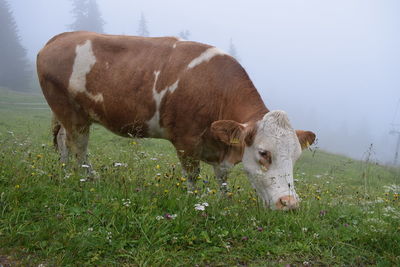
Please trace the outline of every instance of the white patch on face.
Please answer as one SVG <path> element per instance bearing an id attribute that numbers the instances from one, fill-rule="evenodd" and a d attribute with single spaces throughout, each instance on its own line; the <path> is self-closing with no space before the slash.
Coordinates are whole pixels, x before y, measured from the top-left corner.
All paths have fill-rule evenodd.
<path id="1" fill-rule="evenodd" d="M 201 55 L 194 59 L 188 64 L 188 68 L 190 69 L 195 67 L 200 64 L 204 62 L 208 62 L 210 60 L 214 57 L 220 55 L 227 55 L 226 53 L 219 49 L 215 47 L 211 47 L 213 48 L 209 48 L 202 53 Z"/>
<path id="2" fill-rule="evenodd" d="M 293 175 L 293 167 L 295 162 L 301 153 L 301 148 L 295 132 L 289 122 L 285 113 L 281 111 L 271 111 L 265 115 L 263 119 L 257 123 L 257 134 L 251 147 L 245 147 L 243 158 L 244 167 L 250 178 L 251 183 L 265 203 L 272 208 L 276 208 L 275 205 L 280 198 L 286 196 L 292 196 L 298 200 L 298 197 L 295 191 Z M 263 169 L 259 162 L 261 157 L 258 152 L 264 150 L 271 152 L 272 156 L 272 163 L 267 170 Z"/>
<path id="3" fill-rule="evenodd" d="M 92 49 L 92 43 L 89 39 L 82 45 L 77 45 L 76 50 L 76 56 L 74 61 L 72 73 L 69 82 L 68 90 L 74 95 L 79 93 L 83 93 L 92 100 L 96 102 L 103 102 L 103 95 L 100 93 L 95 95 L 87 91 L 86 84 L 86 77 L 88 73 L 89 73 L 96 62 L 96 59 Z"/>
<path id="4" fill-rule="evenodd" d="M 157 92 L 156 87 L 157 82 L 160 71 L 155 71 L 154 73 L 155 77 L 155 81 L 154 82 L 152 92 L 153 90 L 153 98 L 156 104 L 156 109 L 155 113 L 151 119 L 147 122 L 149 129 L 149 135 L 152 137 L 164 137 L 165 135 L 164 130 L 160 125 L 160 107 L 162 100 L 167 92 L 173 93 L 178 87 L 179 83 L 179 79 L 173 84 L 170 86 L 159 92 Z"/>

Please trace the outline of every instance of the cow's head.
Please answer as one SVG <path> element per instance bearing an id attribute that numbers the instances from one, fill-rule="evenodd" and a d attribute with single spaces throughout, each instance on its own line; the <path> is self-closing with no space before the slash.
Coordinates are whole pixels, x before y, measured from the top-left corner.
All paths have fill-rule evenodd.
<path id="1" fill-rule="evenodd" d="M 266 205 L 273 209 L 288 210 L 297 208 L 299 204 L 299 199 L 294 187 L 293 168 L 296 161 L 300 156 L 302 150 L 312 144 L 315 139 L 315 134 L 309 131 L 294 130 L 291 126 L 285 112 L 281 111 L 271 111 L 266 114 L 263 119 L 254 123 L 241 124 L 237 122 L 225 120 L 217 121 L 212 124 L 212 130 L 219 140 L 232 146 L 243 146 L 243 154 L 242 161 L 245 169 L 253 186 Z"/>

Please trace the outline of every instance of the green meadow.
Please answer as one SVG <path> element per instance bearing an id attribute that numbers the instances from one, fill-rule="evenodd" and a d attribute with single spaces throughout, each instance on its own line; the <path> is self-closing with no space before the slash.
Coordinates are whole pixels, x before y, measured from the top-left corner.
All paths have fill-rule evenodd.
<path id="1" fill-rule="evenodd" d="M 400 266 L 400 170 L 380 165 L 371 160 L 358 161 L 319 150 L 305 151 L 295 167 L 296 189 L 302 200 L 300 209 L 293 212 L 283 212 L 264 209 L 242 170 L 240 164 L 233 169 L 229 179 L 230 191 L 225 195 L 219 193 L 211 168 L 204 163 L 197 182 L 198 190 L 188 193 L 185 179 L 181 174 L 181 168 L 172 145 L 165 140 L 120 138 L 96 124 L 92 128 L 88 157 L 101 179 L 89 180 L 59 163 L 57 154 L 53 148 L 50 125 L 51 113 L 42 96 L 15 93 L 0 88 L 0 266 L 88 266 L 287 266 L 367 265 Z"/>

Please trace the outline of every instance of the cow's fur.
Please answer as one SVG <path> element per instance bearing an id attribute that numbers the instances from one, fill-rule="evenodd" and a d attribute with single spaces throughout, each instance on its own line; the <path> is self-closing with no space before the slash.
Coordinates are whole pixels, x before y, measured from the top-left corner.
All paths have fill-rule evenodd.
<path id="1" fill-rule="evenodd" d="M 252 144 L 257 131 L 257 123 L 269 112 L 246 72 L 236 60 L 215 47 L 195 42 L 180 40 L 174 37 L 152 38 L 98 34 L 89 32 L 73 32 L 61 34 L 52 38 L 39 53 L 37 59 L 37 67 L 39 79 L 44 95 L 54 114 L 53 131 L 55 141 L 61 151 L 72 152 L 77 158 L 79 164 L 87 164 L 86 155 L 90 124 L 99 123 L 116 134 L 127 137 L 150 137 L 167 139 L 176 147 L 183 168 L 191 181 L 199 173 L 199 160 L 212 164 L 220 181 L 226 181 L 227 169 L 242 160 L 244 149 Z M 236 123 L 246 132 L 235 137 L 235 129 L 238 129 Z M 65 138 L 59 135 L 62 131 L 66 134 Z M 303 138 L 311 142 L 313 138 Z"/>

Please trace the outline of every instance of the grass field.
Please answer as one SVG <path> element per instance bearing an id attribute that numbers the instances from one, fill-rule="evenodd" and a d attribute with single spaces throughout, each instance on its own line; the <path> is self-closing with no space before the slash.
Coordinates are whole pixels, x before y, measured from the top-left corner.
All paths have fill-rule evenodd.
<path id="1" fill-rule="evenodd" d="M 400 171 L 372 163 L 361 162 L 321 151 L 305 152 L 295 168 L 296 188 L 302 199 L 301 208 L 294 212 L 264 210 L 239 165 L 235 167 L 230 176 L 230 192 L 225 196 L 219 194 L 210 167 L 204 164 L 198 182 L 198 190 L 188 195 L 174 148 L 167 141 L 146 139 L 126 139 L 113 135 L 96 124 L 92 129 L 90 147 L 90 160 L 102 179 L 90 182 L 62 166 L 52 146 L 50 132 L 50 112 L 41 96 L 12 93 L 0 88 L 0 264 L 43 266 L 277 266 L 364 265 L 395 266 L 400 264 Z M 204 211 L 195 210 L 195 204 L 208 203 Z"/>

